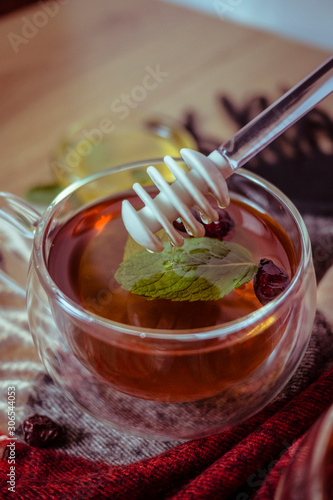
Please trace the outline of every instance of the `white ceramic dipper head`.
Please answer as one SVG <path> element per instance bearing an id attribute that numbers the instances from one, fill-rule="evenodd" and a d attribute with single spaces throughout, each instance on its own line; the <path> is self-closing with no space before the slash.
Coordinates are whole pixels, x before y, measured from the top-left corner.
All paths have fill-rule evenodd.
<path id="1" fill-rule="evenodd" d="M 163 159 L 176 180 L 170 185 L 153 165 L 147 168 L 147 173 L 159 190 L 158 194 L 152 199 L 145 189 L 137 183 L 132 186 L 134 190 L 146 206 L 137 212 L 128 200 L 124 200 L 122 207 L 122 215 L 125 226 L 130 235 L 140 244 L 151 251 L 158 252 L 163 250 L 163 243 L 155 234 L 159 229 L 163 228 L 174 245 L 178 247 L 183 245 L 183 238 L 173 225 L 173 221 L 181 217 L 192 236 L 203 237 L 205 232 L 204 227 L 193 215 L 190 209 L 196 205 L 208 220 L 218 220 L 218 215 L 207 199 L 207 195 L 211 194 L 222 208 L 229 204 L 229 196 L 225 178 L 232 173 L 227 161 L 218 153 L 220 163 L 219 167 L 211 158 L 191 149 L 182 149 L 180 154 L 191 170 L 186 174 L 173 158 L 167 156 Z"/>

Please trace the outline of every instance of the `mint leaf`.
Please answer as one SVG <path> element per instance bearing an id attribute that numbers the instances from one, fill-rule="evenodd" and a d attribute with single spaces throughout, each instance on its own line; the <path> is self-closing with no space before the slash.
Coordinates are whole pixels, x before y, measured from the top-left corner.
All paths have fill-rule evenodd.
<path id="1" fill-rule="evenodd" d="M 150 253 L 145 250 L 132 254 L 122 262 L 116 273 L 115 277 L 122 287 L 136 294 L 150 298 L 161 298 L 176 301 L 216 300 L 228 294 L 234 289 L 251 280 L 259 268 L 253 261 L 251 254 L 247 249 L 240 245 L 211 238 L 187 238 L 182 248 L 172 248 L 169 243 L 165 243 L 163 252 L 157 253 Z"/>

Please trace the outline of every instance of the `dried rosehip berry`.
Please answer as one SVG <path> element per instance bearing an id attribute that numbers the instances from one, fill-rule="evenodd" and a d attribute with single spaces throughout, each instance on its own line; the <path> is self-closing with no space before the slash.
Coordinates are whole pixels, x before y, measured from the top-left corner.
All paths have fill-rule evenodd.
<path id="1" fill-rule="evenodd" d="M 259 301 L 264 305 L 271 301 L 282 292 L 283 292 L 290 282 L 287 273 L 276 265 L 270 260 L 263 258 L 260 262 L 258 271 L 254 277 L 253 282 L 254 291 Z"/>
<path id="2" fill-rule="evenodd" d="M 214 222 L 208 223 L 209 224 L 203 223 L 198 212 L 192 209 L 191 210 L 192 213 L 197 220 L 204 225 L 205 229 L 205 236 L 212 238 L 222 239 L 233 229 L 234 225 L 234 221 L 226 210 L 218 208 L 216 210 L 219 215 L 219 220 Z M 185 226 L 181 220 L 182 219 L 178 219 L 173 222 L 174 227 L 179 231 L 186 232 Z"/>
<path id="3" fill-rule="evenodd" d="M 48 416 L 35 414 L 24 421 L 22 426 L 24 439 L 29 445 L 37 447 L 42 447 L 55 446 L 63 442 L 65 435 L 65 428 L 53 421 Z"/>
<path id="4" fill-rule="evenodd" d="M 219 215 L 219 220 L 215 222 L 212 222 L 208 224 L 204 224 L 205 228 L 205 236 L 213 238 L 223 239 L 231 230 L 234 226 L 234 222 L 227 211 L 219 208 L 216 209 Z"/>

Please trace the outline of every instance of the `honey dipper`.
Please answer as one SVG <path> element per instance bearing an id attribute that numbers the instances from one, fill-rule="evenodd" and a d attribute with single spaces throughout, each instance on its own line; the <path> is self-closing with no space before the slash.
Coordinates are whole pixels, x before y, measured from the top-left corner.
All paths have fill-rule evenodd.
<path id="1" fill-rule="evenodd" d="M 178 247 L 183 245 L 184 239 L 172 224 L 180 216 L 189 233 L 196 237 L 204 237 L 205 227 L 193 216 L 191 209 L 194 205 L 198 206 L 206 221 L 218 221 L 218 215 L 207 199 L 207 195 L 212 195 L 222 209 L 229 204 L 229 196 L 226 179 L 307 113 L 333 91 L 333 57 L 331 57 L 265 110 L 228 140 L 207 156 L 190 149 L 182 149 L 180 153 L 184 161 L 190 169 L 188 173 L 184 172 L 172 157 L 166 156 L 163 160 L 175 178 L 173 183 L 169 184 L 155 167 L 151 166 L 146 171 L 160 192 L 153 199 L 140 184 L 135 183 L 132 188 L 146 205 L 137 212 L 128 200 L 124 200 L 122 206 L 122 216 L 125 227 L 134 240 L 149 250 L 156 252 L 162 251 L 164 247 L 162 241 L 154 234 L 163 227 L 174 245 Z"/>

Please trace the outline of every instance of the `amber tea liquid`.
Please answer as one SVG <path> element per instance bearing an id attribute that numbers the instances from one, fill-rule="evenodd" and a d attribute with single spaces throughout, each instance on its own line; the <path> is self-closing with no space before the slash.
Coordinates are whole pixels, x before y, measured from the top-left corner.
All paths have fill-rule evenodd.
<path id="1" fill-rule="evenodd" d="M 188 401 L 210 396 L 219 392 L 249 375 L 271 354 L 283 332 L 282 320 L 274 324 L 273 320 L 259 331 L 251 332 L 242 339 L 220 339 L 197 341 L 192 350 L 189 342 L 183 351 L 174 345 L 171 337 L 167 348 L 168 342 L 139 335 L 152 329 L 166 332 L 210 329 L 245 316 L 262 307 L 254 292 L 251 282 L 231 292 L 228 296 L 216 301 L 177 302 L 164 299 L 148 300 L 123 289 L 113 277 L 123 259 L 124 249 L 128 236 L 121 219 L 121 203 L 123 198 L 128 198 L 135 207 L 140 208 L 142 203 L 136 196 L 125 195 L 104 200 L 83 210 L 64 225 L 55 234 L 48 261 L 48 269 L 53 280 L 66 295 L 88 311 L 120 324 L 138 328 L 138 334 L 129 341 L 119 335 L 109 339 L 102 339 L 92 331 L 80 331 L 67 340 L 75 354 L 87 368 L 98 373 L 121 391 L 138 397 L 168 401 Z M 252 252 L 253 261 L 258 262 L 264 257 L 272 260 L 292 277 L 296 263 L 292 245 L 287 235 L 273 219 L 241 201 L 234 199 L 227 209 L 236 225 L 225 239 L 242 245 Z"/>

